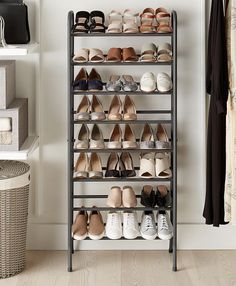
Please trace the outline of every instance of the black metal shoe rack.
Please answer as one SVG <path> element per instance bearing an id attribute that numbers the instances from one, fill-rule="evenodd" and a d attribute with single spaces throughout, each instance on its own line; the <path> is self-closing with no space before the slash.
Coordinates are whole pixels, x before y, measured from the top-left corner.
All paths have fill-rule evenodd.
<path id="1" fill-rule="evenodd" d="M 177 15 L 175 11 L 172 12 L 172 22 L 173 32 L 164 34 L 153 33 L 151 34 L 127 34 L 123 33 L 117 34 L 105 33 L 89 34 L 81 34 L 77 35 L 73 33 L 74 18 L 74 14 L 71 10 L 68 15 L 68 105 L 68 271 L 72 272 L 72 255 L 74 252 L 74 241 L 71 235 L 71 229 L 73 222 L 75 212 L 82 210 L 89 211 L 93 210 L 106 211 L 113 209 L 108 207 L 85 207 L 81 208 L 75 207 L 75 200 L 82 199 L 102 199 L 107 198 L 107 195 L 76 195 L 74 191 L 74 185 L 83 182 L 89 183 L 90 182 L 141 182 L 151 183 L 158 182 L 169 182 L 172 195 L 172 206 L 164 210 L 170 210 L 170 216 L 173 226 L 173 237 L 169 242 L 169 252 L 173 254 L 173 271 L 177 271 Z M 80 66 L 135 65 L 140 66 L 144 65 L 170 65 L 173 84 L 173 91 L 165 93 L 171 97 L 171 110 L 138 110 L 136 114 L 164 114 L 170 116 L 170 120 L 147 120 L 125 121 L 90 121 L 74 121 L 74 112 L 77 107 L 74 106 L 74 97 L 86 94 L 91 94 L 91 92 L 84 92 L 73 91 L 74 71 L 75 66 Z M 123 178 L 111 179 L 107 178 L 97 179 L 83 179 L 78 180 L 73 178 L 75 162 L 74 155 L 83 151 L 88 152 L 109 153 L 114 151 L 119 153 L 124 149 L 117 149 L 75 150 L 74 147 L 75 138 L 74 133 L 74 126 L 77 124 L 114 124 L 118 123 L 122 124 L 126 123 L 133 124 L 145 124 L 146 122 L 153 124 L 162 123 L 171 125 L 171 149 L 160 150 L 154 149 L 127 149 L 128 152 L 136 153 L 147 152 L 167 152 L 171 153 L 172 179 L 160 179 L 156 178 L 150 179 L 146 179 L 138 177 L 130 178 Z M 171 39 L 173 54 L 173 61 L 165 63 L 156 62 L 152 63 L 148 62 L 118 63 L 109 63 L 105 62 L 101 63 L 85 63 L 79 64 L 72 61 L 74 54 L 74 42 L 77 37 L 85 37 L 89 38 L 94 37 L 101 38 L 124 37 L 166 37 Z M 99 95 L 109 95 L 120 94 L 139 95 L 150 96 L 146 93 L 141 91 L 131 92 L 110 92 L 103 90 L 104 91 L 92 92 L 92 94 Z M 137 211 L 152 210 L 162 210 L 158 207 L 152 208 L 141 207 L 137 207 L 132 209 Z M 159 96 L 161 92 L 155 91 L 149 94 Z M 115 209 L 118 211 L 127 210 L 123 207 Z M 103 240 L 108 238 L 104 236 Z M 142 239 L 141 236 L 136 239 Z M 137 195 L 138 199 L 141 196 Z"/>

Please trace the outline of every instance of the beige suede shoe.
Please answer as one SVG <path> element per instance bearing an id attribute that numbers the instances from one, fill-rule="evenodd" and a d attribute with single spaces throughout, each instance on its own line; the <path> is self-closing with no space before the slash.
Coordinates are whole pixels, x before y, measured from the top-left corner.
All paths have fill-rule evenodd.
<path id="1" fill-rule="evenodd" d="M 89 216 L 89 220 L 88 235 L 90 239 L 94 240 L 98 240 L 103 238 L 104 236 L 104 225 L 101 213 L 98 211 L 92 211 Z"/>
<path id="2" fill-rule="evenodd" d="M 86 238 L 87 236 L 87 223 L 88 217 L 87 212 L 83 211 L 78 212 L 78 213 L 72 226 L 72 237 L 76 240 L 82 240 Z"/>
<path id="3" fill-rule="evenodd" d="M 132 208 L 137 206 L 137 199 L 134 191 L 132 187 L 130 186 L 126 186 L 122 188 L 124 189 L 123 190 L 122 194 L 123 194 L 122 196 L 123 206 L 127 208 Z"/>
<path id="4" fill-rule="evenodd" d="M 121 207 L 122 203 L 122 192 L 120 187 L 115 186 L 113 187 L 112 187 L 108 196 L 107 200 L 107 204 L 109 207 L 118 208 L 116 207 Z"/>

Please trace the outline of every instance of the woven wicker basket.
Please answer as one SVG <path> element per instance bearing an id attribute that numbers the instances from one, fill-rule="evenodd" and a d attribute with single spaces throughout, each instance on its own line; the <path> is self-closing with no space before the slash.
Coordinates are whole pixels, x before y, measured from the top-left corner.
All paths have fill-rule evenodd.
<path id="1" fill-rule="evenodd" d="M 0 161 L 0 278 L 6 278 L 14 275 L 22 271 L 25 266 L 26 242 L 28 208 L 28 206 L 30 175 L 30 166 L 24 163 L 17 161 Z"/>

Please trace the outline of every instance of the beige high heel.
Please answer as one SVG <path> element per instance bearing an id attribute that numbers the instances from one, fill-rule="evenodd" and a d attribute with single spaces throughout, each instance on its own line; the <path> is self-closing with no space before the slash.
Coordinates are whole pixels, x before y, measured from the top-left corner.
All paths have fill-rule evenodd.
<path id="1" fill-rule="evenodd" d="M 125 128 L 123 143 L 123 148 L 126 149 L 133 149 L 137 148 L 137 144 L 136 139 L 134 133 L 129 124 L 127 124 L 126 123 Z"/>
<path id="2" fill-rule="evenodd" d="M 89 120 L 90 117 L 89 113 L 90 103 L 88 97 L 85 95 L 84 95 L 78 107 L 75 116 L 74 114 L 74 119 L 77 120 Z"/>
<path id="3" fill-rule="evenodd" d="M 88 158 L 87 153 L 81 152 L 77 160 L 75 167 L 74 174 L 74 178 L 76 178 L 83 179 L 88 177 Z"/>
<path id="4" fill-rule="evenodd" d="M 120 99 L 119 96 L 115 95 L 113 98 L 111 103 L 110 106 L 108 114 L 108 120 L 122 120 L 122 104 Z"/>
<path id="5" fill-rule="evenodd" d="M 102 178 L 103 176 L 101 160 L 98 154 L 96 153 L 91 153 L 89 165 L 89 178 L 94 179 Z"/>
<path id="6" fill-rule="evenodd" d="M 91 103 L 91 120 L 104 120 L 106 117 L 104 112 L 103 107 L 99 99 L 94 95 L 93 95 Z"/>
<path id="7" fill-rule="evenodd" d="M 120 149 L 122 144 L 121 141 L 122 136 L 122 132 L 120 126 L 117 124 L 116 124 L 113 129 L 112 133 L 111 133 L 109 141 L 107 145 L 108 148 L 115 149 Z"/>
<path id="8" fill-rule="evenodd" d="M 87 126 L 88 125 L 83 124 L 82 125 L 78 134 L 78 137 L 75 143 L 75 146 L 73 146 L 77 149 L 87 149 L 89 146 L 89 130 Z"/>
<path id="9" fill-rule="evenodd" d="M 170 144 L 168 136 L 166 130 L 162 124 L 158 124 L 156 132 L 156 148 L 159 149 L 168 149 L 170 148 Z"/>
<path id="10" fill-rule="evenodd" d="M 127 95 L 126 94 L 123 106 L 123 114 L 124 120 L 137 120 L 136 108 L 134 103 L 132 99 Z"/>
<path id="11" fill-rule="evenodd" d="M 105 146 L 102 132 L 98 125 L 96 124 L 94 124 L 91 135 L 90 144 L 90 148 L 93 149 L 103 149 Z"/>

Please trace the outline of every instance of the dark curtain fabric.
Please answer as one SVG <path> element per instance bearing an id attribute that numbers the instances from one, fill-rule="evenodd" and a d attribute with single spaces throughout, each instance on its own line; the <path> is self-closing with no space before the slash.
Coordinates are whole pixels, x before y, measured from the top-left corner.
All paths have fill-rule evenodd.
<path id="1" fill-rule="evenodd" d="M 211 14 L 209 31 L 208 46 L 207 75 L 206 83 L 207 91 L 211 96 L 208 123 L 207 154 L 207 178 L 205 203 L 203 215 L 206 220 L 206 224 L 213 224 L 213 226 L 218 226 L 221 224 L 225 224 L 224 217 L 224 188 L 225 180 L 226 158 L 226 113 L 228 93 L 228 76 L 227 55 L 226 40 L 225 19 L 223 5 L 223 0 L 212 0 Z"/>

